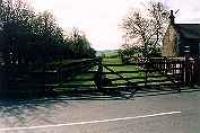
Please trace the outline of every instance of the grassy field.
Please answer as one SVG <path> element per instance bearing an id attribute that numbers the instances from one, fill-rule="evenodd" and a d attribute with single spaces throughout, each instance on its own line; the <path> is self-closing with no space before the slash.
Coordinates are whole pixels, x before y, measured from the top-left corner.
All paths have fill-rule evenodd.
<path id="1" fill-rule="evenodd" d="M 135 71 L 135 73 L 132 72 L 128 73 L 120 73 L 121 76 L 125 78 L 133 78 L 128 81 L 135 82 L 140 81 L 144 81 L 143 77 L 145 76 L 144 72 L 139 72 L 139 67 L 136 65 L 123 65 L 121 66 L 107 66 L 111 69 L 116 72 L 123 71 Z M 113 53 L 113 54 L 112 56 L 110 52 L 109 55 L 110 56 L 105 56 L 104 60 L 103 58 L 103 63 L 104 65 L 109 64 L 122 64 L 121 58 L 120 58 L 119 54 Z M 110 79 L 114 79 L 119 78 L 119 76 L 115 74 L 107 74 L 107 77 Z M 127 81 L 125 80 L 116 80 L 118 81 L 113 81 L 114 84 L 123 83 L 127 83 Z M 105 72 L 109 72 L 109 70 L 105 69 L 104 70 Z"/>
<path id="2" fill-rule="evenodd" d="M 111 79 L 113 87 L 114 86 L 126 86 L 128 82 L 136 83 L 136 84 L 140 86 L 140 85 L 143 86 L 146 79 L 145 78 L 145 72 L 141 72 L 139 66 L 135 65 L 123 65 L 120 57 L 118 53 L 116 52 L 112 52 L 114 53 L 109 52 L 108 55 L 106 52 L 104 55 L 103 60 L 103 64 L 104 66 L 108 65 L 107 67 L 116 73 L 108 73 L 111 71 L 104 67 L 103 71 L 107 73 L 106 76 L 109 79 Z M 95 70 L 96 72 L 97 70 L 97 66 L 96 66 L 92 68 L 88 71 L 93 71 L 94 73 L 86 73 L 88 72 L 81 73 L 76 76 L 71 80 L 65 83 L 60 84 L 60 88 L 64 88 L 65 90 L 74 89 L 79 89 L 83 88 L 88 89 L 96 89 L 94 81 Z M 115 74 L 118 72 L 122 72 L 120 71 L 131 71 L 129 72 Z M 117 66 L 113 66 L 110 64 L 120 64 L 122 65 Z M 165 77 L 161 77 L 158 79 L 162 80 L 166 78 Z M 157 75 L 159 74 L 157 73 L 151 73 L 151 75 Z M 148 78 L 148 80 L 153 80 L 156 78 Z M 160 83 L 155 83 L 158 84 Z"/>
<path id="3" fill-rule="evenodd" d="M 87 86 L 94 86 L 95 84 L 93 78 L 94 80 L 94 74 L 88 73 L 83 73 L 74 77 L 73 80 L 69 81 L 69 82 L 61 84 L 67 87 L 68 86 Z M 122 64 L 121 60 L 118 54 L 119 53 L 113 52 L 114 53 L 109 52 L 108 55 L 106 52 L 103 60 L 103 64 Z M 121 66 L 114 66 L 116 67 L 109 66 L 109 68 L 116 72 L 121 71 L 126 71 L 128 70 L 133 71 L 137 71 L 138 69 L 138 67 L 136 66 L 125 65 Z M 125 73 L 120 75 L 124 77 L 124 78 L 128 78 L 135 77 L 135 78 L 144 76 L 144 74 L 142 73 Z M 107 74 L 106 77 L 110 79 L 115 79 L 120 77 L 115 74 Z M 127 83 L 127 81 L 123 80 L 116 80 L 118 81 L 113 81 L 113 84 Z M 90 70 L 91 71 L 96 71 L 97 69 L 97 67 L 95 67 Z M 110 71 L 105 68 L 104 67 L 104 72 L 108 72 Z M 136 80 L 140 80 L 142 79 L 138 79 Z"/>

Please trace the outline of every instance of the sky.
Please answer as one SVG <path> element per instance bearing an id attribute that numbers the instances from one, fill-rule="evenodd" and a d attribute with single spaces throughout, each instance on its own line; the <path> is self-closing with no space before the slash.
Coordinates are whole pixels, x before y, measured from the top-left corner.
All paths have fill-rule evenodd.
<path id="1" fill-rule="evenodd" d="M 198 0 L 166 0 L 164 1 L 165 5 L 169 6 L 169 8 L 175 11 L 179 10 L 177 14 L 175 15 L 176 19 L 176 22 L 179 23 L 199 23 L 200 25 L 200 9 L 199 4 L 200 6 L 200 1 Z"/>
<path id="2" fill-rule="evenodd" d="M 38 11 L 50 10 L 55 16 L 58 23 L 64 30 L 68 31 L 74 27 L 78 28 L 85 33 L 88 39 L 91 43 L 93 48 L 97 50 L 118 49 L 121 45 L 123 41 L 122 37 L 123 33 L 120 27 L 121 22 L 122 24 L 122 19 L 127 15 L 131 8 L 139 8 L 141 4 L 148 0 L 28 0 L 37 12 Z M 196 23 L 200 22 L 200 8 L 197 6 L 200 4 L 199 0 L 160 0 L 171 9 L 175 10 L 179 9 L 179 11 L 176 15 L 176 22 L 182 23 L 191 22 Z"/>

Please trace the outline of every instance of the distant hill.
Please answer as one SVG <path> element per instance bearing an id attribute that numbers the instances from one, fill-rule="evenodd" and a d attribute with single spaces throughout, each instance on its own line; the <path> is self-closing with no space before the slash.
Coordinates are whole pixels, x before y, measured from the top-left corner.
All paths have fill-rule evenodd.
<path id="1" fill-rule="evenodd" d="M 101 51 L 97 51 L 96 55 L 97 57 L 101 56 L 105 56 L 106 55 L 108 57 L 117 56 L 118 54 L 118 50 L 103 50 Z"/>

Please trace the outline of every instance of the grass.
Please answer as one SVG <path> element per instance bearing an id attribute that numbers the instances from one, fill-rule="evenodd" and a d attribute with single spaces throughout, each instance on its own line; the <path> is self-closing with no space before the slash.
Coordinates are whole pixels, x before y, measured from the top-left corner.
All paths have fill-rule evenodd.
<path id="1" fill-rule="evenodd" d="M 124 73 L 120 73 L 120 75 L 124 78 L 130 78 L 128 81 L 135 83 L 139 81 L 145 82 L 145 73 L 139 71 L 139 67 L 136 65 L 122 65 L 120 66 L 107 66 L 111 69 L 116 72 L 123 71 L 135 71 L 137 72 Z M 75 87 L 85 86 L 89 88 L 89 86 L 95 86 L 94 79 L 94 74 L 96 73 L 81 73 L 74 77 L 71 81 L 64 83 L 61 84 L 61 87 L 64 86 L 63 88 L 66 90 L 70 89 L 72 86 L 72 88 Z M 120 56 L 116 54 L 116 52 L 113 53 L 109 52 L 108 55 L 106 53 L 103 59 L 103 63 L 104 65 L 109 64 L 122 64 Z M 107 74 L 106 77 L 112 80 L 112 84 L 114 85 L 121 84 L 125 86 L 127 84 L 127 80 L 121 79 L 120 80 L 120 76 L 116 74 Z M 96 71 L 97 69 L 97 67 L 93 67 L 90 71 Z M 109 70 L 105 68 L 104 68 L 103 72 L 109 72 Z M 158 78 L 148 78 L 148 80 L 153 80 Z M 160 76 L 160 80 L 166 79 L 167 78 L 161 77 Z M 155 75 L 157 75 L 159 76 L 156 72 Z M 152 72 L 151 74 L 153 74 Z"/>
<path id="2" fill-rule="evenodd" d="M 66 83 L 62 83 L 63 87 L 64 85 L 66 89 L 70 89 L 70 86 L 79 86 L 83 85 L 82 86 L 86 85 L 91 86 L 89 85 L 93 86 L 95 85 L 94 80 L 91 80 L 85 81 L 82 79 L 94 79 L 94 74 L 90 73 L 81 73 L 83 74 L 79 74 L 73 78 L 74 79 Z M 121 62 L 121 60 L 116 52 L 115 51 L 112 55 L 112 52 L 107 53 L 109 54 L 105 54 L 105 58 L 103 60 L 103 64 L 120 64 Z M 92 67 L 94 68 L 90 69 L 90 71 L 94 71 L 97 70 L 97 67 Z M 114 78 L 119 78 L 115 76 L 117 75 L 109 75 Z M 104 71 L 107 71 L 105 68 Z M 126 67 L 125 69 L 127 69 Z"/>
<path id="3" fill-rule="evenodd" d="M 58 89 L 60 90 L 61 87 L 63 91 L 65 91 L 70 90 L 75 88 L 79 89 L 82 88 L 86 88 L 83 86 L 85 86 L 89 88 L 94 87 L 95 85 L 93 78 L 94 78 L 94 74 L 90 73 L 86 73 L 85 72 L 81 73 L 71 79 L 71 80 L 60 84 Z M 95 67 L 94 67 L 89 70 L 89 71 L 93 71 L 97 68 Z M 91 79 L 93 80 L 90 80 Z"/>
<path id="4" fill-rule="evenodd" d="M 142 81 L 143 81 L 144 83 L 146 74 L 145 72 L 141 72 L 139 66 L 135 65 L 125 65 L 125 64 L 121 66 L 109 66 L 109 68 L 116 72 L 123 71 L 134 71 L 136 72 L 125 73 L 121 73 L 120 75 L 125 78 L 133 78 L 128 80 L 134 83 Z M 119 54 L 118 56 L 114 55 L 116 56 L 109 55 L 109 58 L 104 58 L 103 60 L 103 64 L 122 64 Z M 152 82 L 155 80 L 166 80 L 167 78 L 162 76 L 162 75 L 156 72 L 154 73 L 148 73 L 149 76 L 155 76 L 153 77 L 148 77 L 149 84 L 161 84 L 158 82 Z M 107 74 L 107 77 L 110 79 L 115 79 L 120 77 L 115 74 Z M 125 80 L 117 80 L 112 82 L 115 84 L 124 84 L 128 82 Z M 104 70 L 105 72 L 109 72 L 109 70 L 105 69 Z M 115 52 L 114 54 L 116 54 Z M 105 57 L 107 57 L 106 55 Z M 111 57 L 113 58 L 110 58 Z"/>
<path id="5" fill-rule="evenodd" d="M 107 58 L 114 58 L 118 56 L 118 54 L 119 56 L 118 51 L 108 51 L 110 52 L 105 52 L 104 54 L 106 59 Z"/>
<path id="6" fill-rule="evenodd" d="M 116 58 L 106 58 L 106 56 L 103 60 L 103 64 L 122 64 L 121 60 L 119 56 L 114 57 Z"/>
<path id="7" fill-rule="evenodd" d="M 143 81 L 145 80 L 141 78 L 145 76 L 145 73 L 143 72 L 139 72 L 139 70 L 138 66 L 134 65 L 124 65 L 120 66 L 109 66 L 109 68 L 116 72 L 123 71 L 136 71 L 135 73 L 129 72 L 131 73 L 121 73 L 120 75 L 125 78 L 134 78 L 131 80 L 128 81 L 135 82 L 139 81 Z M 114 52 L 115 56 L 110 55 L 108 56 L 109 58 L 105 58 L 107 57 L 106 55 L 104 59 L 103 60 L 103 64 L 122 64 L 122 63 L 121 59 L 119 55 L 117 56 L 116 57 L 116 52 L 115 54 Z M 107 78 L 111 79 L 115 79 L 120 77 L 119 76 L 115 74 L 107 74 Z M 116 80 L 118 81 L 113 81 L 114 84 L 124 84 L 128 82 L 125 80 Z M 104 70 L 105 72 L 109 72 L 109 70 L 105 69 Z M 111 56 L 113 58 L 110 58 Z"/>

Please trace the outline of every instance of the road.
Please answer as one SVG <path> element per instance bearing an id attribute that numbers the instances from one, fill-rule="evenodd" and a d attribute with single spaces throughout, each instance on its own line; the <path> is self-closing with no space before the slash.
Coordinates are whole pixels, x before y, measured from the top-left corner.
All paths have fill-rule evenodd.
<path id="1" fill-rule="evenodd" d="M 129 100 L 116 100 L 112 99 L 90 100 L 70 100 L 66 98 L 54 99 L 46 99 L 16 102 L 10 101 L 0 101 L 0 133 L 199 133 L 200 129 L 200 92 L 197 92 L 153 96 L 139 97 Z"/>

